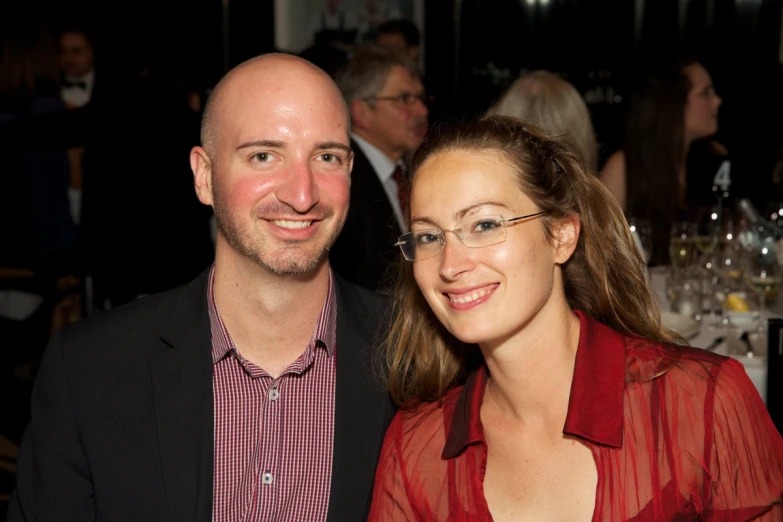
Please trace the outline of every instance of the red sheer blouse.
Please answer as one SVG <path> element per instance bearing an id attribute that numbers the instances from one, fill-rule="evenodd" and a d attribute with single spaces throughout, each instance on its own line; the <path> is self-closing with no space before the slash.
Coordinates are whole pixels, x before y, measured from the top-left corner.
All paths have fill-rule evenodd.
<path id="1" fill-rule="evenodd" d="M 593 521 L 705 521 L 783 520 L 783 442 L 754 386 L 738 361 L 694 348 L 673 350 L 648 340 L 624 336 L 578 312 L 581 329 L 564 433 L 580 438 L 592 450 L 598 473 Z M 477 521 L 492 520 L 482 491 L 487 452 L 479 413 L 487 377 L 485 368 L 474 373 L 465 385 L 448 392 L 441 406 L 430 402 L 413 411 L 399 411 L 387 432 L 376 475 L 370 521 Z"/>

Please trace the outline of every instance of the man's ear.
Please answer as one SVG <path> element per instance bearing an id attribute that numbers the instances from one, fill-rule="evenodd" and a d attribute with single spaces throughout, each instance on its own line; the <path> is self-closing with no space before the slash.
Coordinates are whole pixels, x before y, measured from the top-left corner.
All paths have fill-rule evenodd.
<path id="1" fill-rule="evenodd" d="M 372 108 L 365 100 L 353 100 L 350 104 L 349 108 L 352 126 L 354 129 L 365 130 L 369 130 L 371 126 L 371 120 Z"/>
<path id="2" fill-rule="evenodd" d="M 213 206 L 214 200 L 212 186 L 212 163 L 211 159 L 205 150 L 201 146 L 196 146 L 191 150 L 190 157 L 190 164 L 193 172 L 195 189 L 198 199 L 205 205 Z"/>
<path id="3" fill-rule="evenodd" d="M 559 264 L 564 264 L 573 254 L 577 246 L 580 233 L 580 221 L 577 215 L 573 215 L 568 217 L 561 219 L 554 223 L 552 232 L 553 240 L 553 245 L 555 249 L 555 262 Z"/>

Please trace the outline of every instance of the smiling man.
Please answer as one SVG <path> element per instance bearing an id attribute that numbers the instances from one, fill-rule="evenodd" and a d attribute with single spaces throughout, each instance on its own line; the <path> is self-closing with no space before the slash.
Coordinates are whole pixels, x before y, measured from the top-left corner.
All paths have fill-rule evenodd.
<path id="1" fill-rule="evenodd" d="M 371 359 L 384 307 L 379 298 L 340 279 L 330 270 L 327 253 L 347 217 L 352 162 L 347 111 L 339 90 L 325 72 L 296 57 L 274 54 L 251 59 L 228 73 L 216 87 L 206 107 L 202 127 L 202 144 L 190 153 L 198 199 L 214 208 L 218 230 L 215 264 L 190 285 L 122 307 L 64 330 L 48 347 L 33 395 L 32 419 L 20 451 L 17 486 L 8 520 L 258 520 L 357 521 L 366 519 L 375 465 L 392 409 L 384 390 L 373 380 Z"/>

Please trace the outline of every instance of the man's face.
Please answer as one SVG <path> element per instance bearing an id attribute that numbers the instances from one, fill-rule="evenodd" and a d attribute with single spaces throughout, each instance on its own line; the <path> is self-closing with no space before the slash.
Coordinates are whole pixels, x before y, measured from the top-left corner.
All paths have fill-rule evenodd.
<path id="1" fill-rule="evenodd" d="M 414 151 L 421 143 L 427 131 L 428 108 L 420 97 L 425 97 L 424 88 L 419 78 L 403 67 L 393 66 L 390 71 L 383 89 L 369 103 L 369 107 L 364 112 L 367 116 L 365 133 L 372 143 L 392 158 L 396 158 L 407 152 Z M 403 100 L 406 95 L 411 95 L 407 101 Z"/>
<path id="2" fill-rule="evenodd" d="M 270 80 L 257 73 L 247 81 L 222 94 L 211 162 L 212 198 L 220 238 L 218 248 L 254 261 L 258 266 L 278 275 L 311 273 L 325 260 L 329 248 L 335 241 L 347 217 L 352 162 L 346 113 L 338 91 L 324 88 L 323 79 L 290 74 L 285 85 L 281 80 Z"/>
<path id="3" fill-rule="evenodd" d="M 89 42 L 84 34 L 79 32 L 66 32 L 60 38 L 60 68 L 68 75 L 74 77 L 81 77 L 88 73 L 93 67 L 93 50 Z"/>

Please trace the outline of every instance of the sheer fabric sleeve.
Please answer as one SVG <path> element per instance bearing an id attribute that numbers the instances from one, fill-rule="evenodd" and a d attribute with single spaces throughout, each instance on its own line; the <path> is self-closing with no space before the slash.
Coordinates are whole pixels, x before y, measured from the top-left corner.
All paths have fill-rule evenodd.
<path id="1" fill-rule="evenodd" d="M 714 446 L 710 463 L 711 491 L 710 506 L 705 520 L 714 521 L 756 520 L 761 521 L 783 521 L 783 510 L 781 503 L 783 492 L 783 442 L 760 397 L 741 364 L 734 360 L 728 360 L 721 367 L 715 387 L 713 429 Z"/>
<path id="2" fill-rule="evenodd" d="M 405 468 L 402 458 L 402 413 L 398 413 L 389 427 L 386 433 L 376 472 L 372 501 L 368 522 L 379 522 L 416 521 L 421 520 L 415 513 L 408 496 L 407 481 L 405 475 Z"/>

